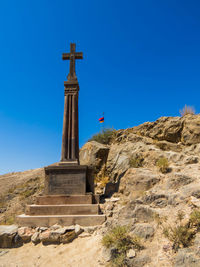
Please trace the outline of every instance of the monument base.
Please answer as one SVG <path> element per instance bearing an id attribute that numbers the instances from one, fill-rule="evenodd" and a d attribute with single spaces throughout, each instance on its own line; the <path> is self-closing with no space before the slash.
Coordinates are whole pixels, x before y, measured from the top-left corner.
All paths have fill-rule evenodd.
<path id="1" fill-rule="evenodd" d="M 102 224 L 105 220 L 105 215 L 101 214 L 99 206 L 99 195 L 94 195 L 91 191 L 90 193 L 86 192 L 86 187 L 91 189 L 92 184 L 89 178 L 87 178 L 87 169 L 89 172 L 88 166 L 75 165 L 64 162 L 60 162 L 51 165 L 44 168 L 45 172 L 45 190 L 43 196 L 38 196 L 36 200 L 36 205 L 27 205 L 26 214 L 17 216 L 17 221 L 20 226 L 29 226 L 33 227 L 42 226 L 49 227 L 56 223 L 65 226 L 76 224 L 84 226 L 92 226 Z M 88 176 L 91 178 L 91 175 Z"/>
<path id="2" fill-rule="evenodd" d="M 45 195 L 82 195 L 86 194 L 86 180 L 87 166 L 75 165 L 69 164 L 69 162 L 61 162 L 54 164 L 44 168 L 45 170 L 45 192 L 44 190 Z"/>

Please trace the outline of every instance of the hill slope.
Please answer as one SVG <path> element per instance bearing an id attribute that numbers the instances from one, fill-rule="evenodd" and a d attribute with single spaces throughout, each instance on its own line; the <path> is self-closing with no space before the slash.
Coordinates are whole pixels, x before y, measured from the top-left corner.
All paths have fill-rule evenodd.
<path id="1" fill-rule="evenodd" d="M 199 232 L 200 219 L 195 223 L 191 221 L 191 216 L 196 208 L 200 208 L 200 115 L 189 115 L 182 117 L 163 117 L 154 122 L 148 122 L 136 127 L 114 132 L 112 140 L 109 144 L 105 145 L 93 141 L 85 144 L 80 151 L 80 158 L 81 164 L 86 164 L 93 167 L 96 186 L 96 192 L 104 193 L 106 197 L 102 198 L 101 209 L 107 215 L 107 219 L 103 226 L 94 231 L 94 235 L 102 236 L 111 228 L 117 225 L 129 225 L 129 232 L 140 237 L 144 246 L 144 250 L 136 251 L 136 255 L 133 259 L 129 259 L 129 266 L 200 266 L 200 236 Z M 36 195 L 42 193 L 44 175 L 41 169 L 20 173 L 8 174 L 0 177 L 1 199 L 1 222 L 9 222 L 9 215 L 22 212 L 26 203 L 33 202 Z M 102 264 L 106 266 L 105 259 L 99 248 L 97 256 L 102 258 Z M 188 234 L 188 230 L 190 234 L 188 239 L 182 240 Z M 181 232 L 182 227 L 186 232 Z"/>

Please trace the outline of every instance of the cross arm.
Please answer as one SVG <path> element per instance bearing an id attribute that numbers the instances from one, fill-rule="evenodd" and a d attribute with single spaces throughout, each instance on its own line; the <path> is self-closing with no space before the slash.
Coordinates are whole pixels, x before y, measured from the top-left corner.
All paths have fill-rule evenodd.
<path id="1" fill-rule="evenodd" d="M 75 59 L 83 59 L 83 53 L 81 52 L 76 52 L 75 55 Z"/>
<path id="2" fill-rule="evenodd" d="M 63 53 L 62 55 L 62 59 L 65 60 L 70 60 L 70 53 Z"/>
<path id="3" fill-rule="evenodd" d="M 63 53 L 62 55 L 62 59 L 65 60 L 70 60 L 71 53 Z M 76 59 L 83 59 L 83 53 L 81 52 L 76 52 L 75 54 L 74 52 L 75 58 Z"/>

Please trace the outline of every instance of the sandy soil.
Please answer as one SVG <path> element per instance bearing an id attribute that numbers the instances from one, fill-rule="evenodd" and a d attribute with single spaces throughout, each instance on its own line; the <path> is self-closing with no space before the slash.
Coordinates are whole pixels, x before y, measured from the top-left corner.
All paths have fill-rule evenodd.
<path id="1" fill-rule="evenodd" d="M 98 236 L 90 236 L 92 237 L 77 238 L 71 243 L 63 245 L 53 245 L 43 246 L 41 243 L 35 246 L 31 243 L 26 244 L 20 248 L 10 249 L 5 249 L 6 253 L 2 255 L 2 252 L 0 255 L 0 267 L 27 267 L 31 266 L 44 267 L 49 267 L 53 266 L 60 267 L 64 266 L 67 267 L 96 267 L 103 266 L 99 264 L 101 246 L 100 242 L 102 237 Z"/>

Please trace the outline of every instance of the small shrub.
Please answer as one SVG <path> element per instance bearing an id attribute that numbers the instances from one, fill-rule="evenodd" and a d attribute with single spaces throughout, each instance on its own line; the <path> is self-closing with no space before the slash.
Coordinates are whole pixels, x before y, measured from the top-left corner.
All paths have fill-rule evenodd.
<path id="1" fill-rule="evenodd" d="M 196 227 L 197 231 L 199 231 L 200 229 L 200 209 L 195 209 L 195 211 L 194 209 L 190 215 L 189 223 L 190 223 L 192 227 Z"/>
<path id="2" fill-rule="evenodd" d="M 194 107 L 185 105 L 184 108 L 179 111 L 182 117 L 188 114 L 190 114 L 194 115 L 195 114 L 195 110 Z"/>
<path id="3" fill-rule="evenodd" d="M 11 225 L 15 223 L 15 216 L 13 215 L 8 215 L 4 216 L 4 218 L 0 221 L 0 225 Z"/>
<path id="4" fill-rule="evenodd" d="M 177 221 L 179 222 L 176 226 L 172 227 L 172 226 L 163 227 L 163 232 L 164 236 L 168 238 L 172 243 L 173 241 L 173 248 L 176 252 L 179 248 L 187 247 L 190 246 L 195 235 L 197 231 L 197 228 L 200 223 L 200 211 L 194 211 L 190 214 L 190 218 L 188 223 L 182 224 L 182 220 L 183 220 L 185 215 L 183 211 L 179 211 L 177 215 Z"/>
<path id="5" fill-rule="evenodd" d="M 179 220 L 180 223 L 182 221 L 185 215 L 185 213 L 183 211 L 179 210 L 177 215 L 177 219 Z"/>
<path id="6" fill-rule="evenodd" d="M 32 189 L 28 189 L 24 191 L 20 192 L 20 199 L 24 199 L 29 197 L 35 193 L 36 191 L 36 189 L 34 188 L 30 188 Z"/>
<path id="7" fill-rule="evenodd" d="M 93 137 L 88 140 L 90 141 L 94 141 L 104 144 L 108 144 L 112 141 L 115 131 L 112 127 L 111 129 L 109 128 L 105 128 L 107 129 L 103 129 L 98 133 L 92 136 Z"/>
<path id="8" fill-rule="evenodd" d="M 129 228 L 126 226 L 117 226 L 112 229 L 103 237 L 102 241 L 103 247 L 104 245 L 107 249 L 112 247 L 115 252 L 112 256 L 111 260 L 114 266 L 123 266 L 125 265 L 126 257 L 126 253 L 129 249 L 133 248 L 138 249 L 138 250 L 143 248 L 138 237 L 129 235 Z"/>
<path id="9" fill-rule="evenodd" d="M 162 173 L 166 173 L 169 172 L 169 163 L 167 158 L 163 157 L 159 159 L 158 160 L 156 163 L 156 165 Z"/>
<path id="10" fill-rule="evenodd" d="M 195 234 L 195 231 L 186 225 L 180 225 L 172 227 L 167 227 L 163 229 L 163 233 L 172 243 L 173 241 L 173 248 L 176 252 L 179 248 L 187 247 L 190 246 L 193 238 Z"/>
<path id="11" fill-rule="evenodd" d="M 100 183 L 100 186 L 105 187 L 106 185 L 109 181 L 109 177 L 107 176 L 99 176 L 97 175 L 94 180 L 95 183 Z"/>
<path id="12" fill-rule="evenodd" d="M 135 156 L 130 158 L 129 163 L 130 167 L 134 168 L 138 168 L 143 166 L 144 159 L 141 155 L 137 155 Z"/>

